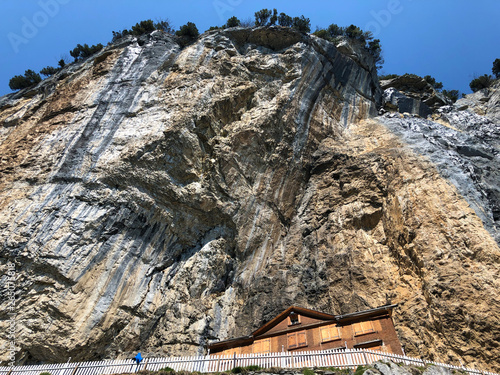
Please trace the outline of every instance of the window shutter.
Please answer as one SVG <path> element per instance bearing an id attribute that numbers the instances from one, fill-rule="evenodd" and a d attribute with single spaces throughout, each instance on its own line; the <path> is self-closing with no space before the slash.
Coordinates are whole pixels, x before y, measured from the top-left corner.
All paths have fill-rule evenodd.
<path id="1" fill-rule="evenodd" d="M 253 345 L 253 353 L 260 353 L 262 350 L 262 346 L 260 341 L 255 341 Z"/>
<path id="2" fill-rule="evenodd" d="M 293 334 L 288 334 L 288 348 L 293 348 L 297 347 L 297 334 L 295 333 L 291 333 Z"/>
<path id="3" fill-rule="evenodd" d="M 322 328 L 321 329 L 321 338 L 322 342 L 324 342 L 334 340 L 340 338 L 340 333 L 338 327 L 335 325 L 329 325 Z"/>
<path id="4" fill-rule="evenodd" d="M 253 353 L 269 353 L 270 351 L 270 338 L 266 339 L 264 339 L 255 341 L 253 345 Z"/>
<path id="5" fill-rule="evenodd" d="M 270 343 L 271 339 L 265 339 L 267 340 L 263 340 L 262 345 L 262 352 L 266 353 L 270 353 L 271 349 L 270 347 Z"/>
<path id="6" fill-rule="evenodd" d="M 322 342 L 329 341 L 330 339 L 330 331 L 328 326 L 326 327 L 321 328 L 321 340 Z"/>
<path id="7" fill-rule="evenodd" d="M 374 331 L 372 321 L 365 321 L 367 322 L 362 322 L 361 324 L 363 332 L 370 332 Z"/>
<path id="8" fill-rule="evenodd" d="M 362 322 L 353 324 L 354 335 L 360 335 L 366 333 L 374 332 L 372 321 L 366 321 Z"/>
<path id="9" fill-rule="evenodd" d="M 263 340 L 262 345 L 262 352 L 266 353 L 270 353 L 271 351 L 271 339 L 265 339 L 267 340 Z"/>
<path id="10" fill-rule="evenodd" d="M 306 332 L 298 332 L 297 335 L 297 341 L 298 347 L 305 346 L 307 346 L 306 336 Z"/>
<path id="11" fill-rule="evenodd" d="M 333 339 L 331 340 L 340 338 L 340 332 L 337 326 L 333 325 L 331 326 L 330 327 L 330 338 Z"/>
<path id="12" fill-rule="evenodd" d="M 240 354 L 240 348 L 233 348 L 231 349 L 227 349 L 222 352 L 221 355 L 229 355 Z"/>
<path id="13" fill-rule="evenodd" d="M 307 346 L 306 331 L 303 331 L 295 333 L 290 333 L 287 335 L 288 341 L 288 348 L 291 349 L 299 347 Z"/>

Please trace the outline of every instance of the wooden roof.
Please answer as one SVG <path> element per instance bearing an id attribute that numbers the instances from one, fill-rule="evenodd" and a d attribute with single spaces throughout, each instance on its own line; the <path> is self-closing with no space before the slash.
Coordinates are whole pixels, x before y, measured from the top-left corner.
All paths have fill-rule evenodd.
<path id="1" fill-rule="evenodd" d="M 263 334 L 275 326 L 289 316 L 293 312 L 301 315 L 326 321 L 330 320 L 335 321 L 335 316 L 333 315 L 295 306 L 291 306 L 271 320 L 252 333 L 252 336 L 255 337 L 259 336 Z"/>

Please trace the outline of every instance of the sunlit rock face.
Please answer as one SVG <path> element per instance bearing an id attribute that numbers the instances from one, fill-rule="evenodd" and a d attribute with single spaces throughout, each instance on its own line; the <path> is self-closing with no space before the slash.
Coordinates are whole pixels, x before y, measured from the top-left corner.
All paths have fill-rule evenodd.
<path id="1" fill-rule="evenodd" d="M 498 174 L 498 144 L 479 135 L 466 139 L 479 144 L 471 147 L 488 155 L 478 164 L 476 157 L 459 152 L 452 133 L 454 108 L 437 122 L 394 114 L 376 118 L 382 97 L 372 59 L 356 48 L 340 48 L 320 39 L 277 27 L 208 32 L 183 49 L 173 37 L 158 32 L 115 44 L 82 63 L 72 64 L 34 89 L 0 98 L 0 238 L 2 270 L 11 262 L 16 262 L 18 359 L 30 361 L 60 361 L 71 356 L 73 360 L 126 356 L 137 350 L 150 354 L 202 354 L 205 342 L 247 334 L 292 304 L 338 314 L 399 302 L 394 319 L 407 354 L 445 361 L 463 360 L 470 364 L 498 366 L 500 250 L 496 241 L 493 198 L 470 199 L 494 189 L 494 176 Z M 411 139 L 425 126 L 438 129 L 454 151 L 449 175 L 432 156 L 438 152 Z M 490 168 L 489 190 L 466 173 L 467 167 Z M 7 315 L 2 311 L 1 327 L 8 327 Z M 489 121 L 494 133 L 499 125 Z M 2 343 L 8 340 L 2 329 Z"/>
<path id="2" fill-rule="evenodd" d="M 466 97 L 459 100 L 454 105 L 459 111 L 467 109 L 472 112 L 486 117 L 497 124 L 500 122 L 500 80 L 497 79 L 492 85 L 491 87 L 480 90 L 472 94 L 467 95 Z"/>
<path id="3" fill-rule="evenodd" d="M 383 97 L 383 104 L 384 110 L 395 110 L 401 113 L 417 114 L 421 117 L 427 117 L 432 113 L 441 107 L 447 105 L 451 105 L 452 101 L 443 94 L 437 90 L 423 78 L 412 74 L 406 74 L 393 78 L 379 81 L 382 89 L 384 90 Z"/>

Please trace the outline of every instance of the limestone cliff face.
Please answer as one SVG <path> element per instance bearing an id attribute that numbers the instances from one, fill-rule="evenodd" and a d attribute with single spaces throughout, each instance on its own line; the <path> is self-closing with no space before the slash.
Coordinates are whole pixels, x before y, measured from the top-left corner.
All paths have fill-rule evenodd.
<path id="1" fill-rule="evenodd" d="M 459 110 L 469 109 L 472 112 L 486 117 L 496 123 L 500 122 L 500 80 L 497 80 L 490 88 L 482 89 L 475 93 L 469 95 L 465 98 L 458 100 L 455 105 Z"/>
<path id="2" fill-rule="evenodd" d="M 0 99 L 0 226 L 1 266 L 5 271 L 7 262 L 17 263 L 17 341 L 20 359 L 54 361 L 71 356 L 74 360 L 121 355 L 139 349 L 149 353 L 196 354 L 207 340 L 247 334 L 292 304 L 339 314 L 391 303 L 400 303 L 394 320 L 407 353 L 450 362 L 458 360 L 498 369 L 500 322 L 499 280 L 500 252 L 495 236 L 494 199 L 483 197 L 471 203 L 474 192 L 495 192 L 495 178 L 498 174 L 498 134 L 484 139 L 479 133 L 466 139 L 480 143 L 488 156 L 480 165 L 489 170 L 490 190 L 462 170 L 476 165 L 476 155 L 449 154 L 464 177 L 457 183 L 454 173 L 444 174 L 431 156 L 435 150 L 411 141 L 424 124 L 445 133 L 457 128 L 451 114 L 481 116 L 453 108 L 437 122 L 396 115 L 375 118 L 382 96 L 372 61 L 361 52 L 278 27 L 209 32 L 183 50 L 172 37 L 159 33 L 115 44 L 85 62 L 71 65 L 35 89 Z M 498 132 L 498 124 L 489 122 L 488 128 Z M 7 327 L 7 316 L 2 312 L 2 328 Z"/>

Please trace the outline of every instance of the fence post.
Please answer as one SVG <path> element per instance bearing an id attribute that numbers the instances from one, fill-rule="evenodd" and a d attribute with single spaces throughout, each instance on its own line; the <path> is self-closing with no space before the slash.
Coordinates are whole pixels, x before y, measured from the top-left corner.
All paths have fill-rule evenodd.
<path id="1" fill-rule="evenodd" d="M 147 367 L 148 361 L 148 359 L 146 359 L 145 363 L 144 361 L 144 366 L 142 370 L 145 371 Z"/>
<path id="2" fill-rule="evenodd" d="M 219 354 L 217 361 L 216 372 L 219 373 L 220 367 L 220 356 Z"/>
<path id="3" fill-rule="evenodd" d="M 237 367 L 236 366 L 236 352 L 234 352 L 233 359 L 233 368 Z"/>
<path id="4" fill-rule="evenodd" d="M 76 365 L 71 374 L 71 375 L 75 375 L 77 370 L 78 370 L 79 366 L 77 363 Z"/>
<path id="5" fill-rule="evenodd" d="M 7 374 L 7 375 L 11 375 L 11 374 L 13 371 L 13 367 L 12 365 L 8 373 Z"/>
<path id="6" fill-rule="evenodd" d="M 368 362 L 368 358 L 365 350 L 363 350 L 363 356 L 365 361 L 365 365 L 366 365 L 370 364 Z"/>

